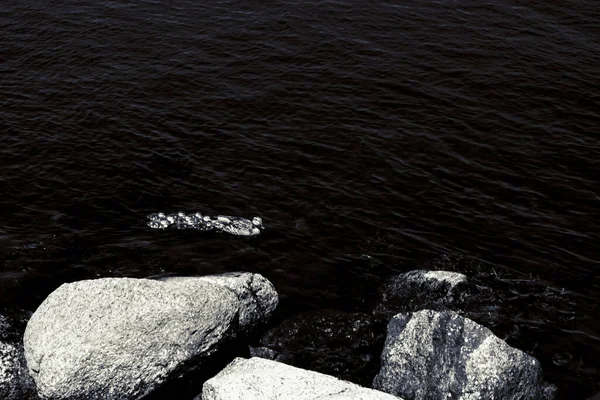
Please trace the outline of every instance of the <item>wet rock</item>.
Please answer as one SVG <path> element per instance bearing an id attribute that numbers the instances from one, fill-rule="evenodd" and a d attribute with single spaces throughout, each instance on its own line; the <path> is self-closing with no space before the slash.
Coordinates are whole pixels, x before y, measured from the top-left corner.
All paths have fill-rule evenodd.
<path id="1" fill-rule="evenodd" d="M 6 340 L 8 337 L 9 333 L 12 329 L 12 326 L 8 318 L 0 314 L 0 340 Z"/>
<path id="2" fill-rule="evenodd" d="M 379 367 L 377 360 L 384 342 L 384 330 L 380 328 L 381 335 L 376 335 L 377 329 L 372 316 L 362 313 L 352 313 L 330 310 L 318 311 L 298 314 L 266 332 L 260 339 L 260 345 L 277 353 L 273 359 L 300 367 L 332 375 L 345 379 L 351 379 L 363 385 L 370 385 L 372 379 Z"/>
<path id="3" fill-rule="evenodd" d="M 558 387 L 556 385 L 548 383 L 549 382 L 544 382 L 542 385 L 541 392 L 542 396 L 540 397 L 544 400 L 554 400 L 558 391 Z"/>
<path id="4" fill-rule="evenodd" d="M 216 376 L 206 382 L 203 387 L 202 400 L 229 400 L 242 399 L 246 400 L 257 399 L 263 400 L 276 399 L 280 400 L 331 399 L 381 399 L 398 400 L 398 398 L 384 393 L 362 387 L 352 383 L 340 380 L 331 376 L 290 366 L 285 364 L 260 358 L 247 359 L 237 358 Z"/>
<path id="5" fill-rule="evenodd" d="M 145 396 L 172 378 L 177 378 L 202 365 L 201 361 L 214 354 L 223 344 L 249 330 L 254 325 L 269 318 L 277 302 L 277 293 L 266 279 L 255 275 L 252 279 L 241 273 L 238 284 L 232 283 L 235 278 L 230 275 L 208 279 L 193 277 L 158 280 L 122 278 L 111 278 L 82 281 L 63 285 L 49 295 L 32 316 L 25 331 L 24 342 L 27 365 L 42 398 L 63 399 L 79 398 L 92 399 L 133 399 Z M 239 293 L 248 281 L 249 299 L 239 300 Z"/>
<path id="6" fill-rule="evenodd" d="M 375 309 L 375 314 L 391 316 L 399 312 L 410 312 L 425 309 L 443 310 L 454 307 L 458 307 L 467 299 L 469 287 L 466 276 L 456 272 L 415 270 L 392 277 L 382 288 L 381 301 Z"/>
<path id="7" fill-rule="evenodd" d="M 511 347 L 496 336 L 488 329 L 451 311 L 422 310 L 418 312 L 398 314 L 388 324 L 388 334 L 382 356 L 382 368 L 372 384 L 374 388 L 399 396 L 417 400 L 432 399 L 539 399 L 541 395 L 541 367 L 537 360 L 521 351 Z"/>
<path id="8" fill-rule="evenodd" d="M 12 400 L 37 399 L 35 384 L 28 373 L 22 347 L 17 344 L 13 344 L 0 342 L 0 398 L 4 400 Z"/>
<path id="9" fill-rule="evenodd" d="M 38 399 L 34 383 L 27 370 L 22 343 L 22 335 L 19 329 L 20 325 L 18 320 L 12 319 L 0 314 L 0 399 L 13 400 L 29 400 Z"/>

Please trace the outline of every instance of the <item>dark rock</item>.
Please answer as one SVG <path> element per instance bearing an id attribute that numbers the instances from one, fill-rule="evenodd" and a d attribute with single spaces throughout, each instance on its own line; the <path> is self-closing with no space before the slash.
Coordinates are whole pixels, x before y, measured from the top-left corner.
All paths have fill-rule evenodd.
<path id="1" fill-rule="evenodd" d="M 8 334 L 12 328 L 11 324 L 6 316 L 0 315 L 0 340 L 6 340 Z"/>
<path id="2" fill-rule="evenodd" d="M 281 324 L 267 331 L 260 340 L 261 346 L 277 352 L 276 360 L 294 365 L 298 367 L 309 369 L 339 377 L 343 379 L 352 379 L 361 384 L 370 384 L 378 368 L 378 356 L 381 350 L 384 338 L 383 329 L 379 329 L 380 335 L 375 334 L 378 330 L 371 316 L 363 313 L 350 313 L 328 310 L 299 314 L 285 321 Z"/>
<path id="3" fill-rule="evenodd" d="M 266 347 L 257 347 L 249 346 L 249 352 L 251 357 L 258 357 L 267 359 L 272 360 L 276 360 L 279 355 L 280 354 L 276 351 Z"/>
<path id="4" fill-rule="evenodd" d="M 7 400 L 29 400 L 38 399 L 35 384 L 33 380 L 28 373 L 22 343 L 22 331 L 19 331 L 20 321 L 0 314 L 0 399 Z"/>
<path id="5" fill-rule="evenodd" d="M 30 313 L 20 310 L 2 310 L 3 313 L 7 311 L 11 315 L 0 314 L 0 341 L 8 343 L 21 343 L 26 324 L 30 317 Z"/>
<path id="6" fill-rule="evenodd" d="M 279 362 L 285 363 L 291 365 L 296 365 L 297 361 L 293 354 L 285 353 L 281 353 L 270 348 L 266 347 L 259 347 L 249 346 L 249 353 L 250 357 L 258 357 Z"/>
<path id="7" fill-rule="evenodd" d="M 442 310 L 461 306 L 467 298 L 469 288 L 466 276 L 457 272 L 416 270 L 391 277 L 381 290 L 381 301 L 375 309 L 375 314 L 390 317 L 399 312 L 411 312 L 426 309 Z"/>
<path id="8" fill-rule="evenodd" d="M 542 399 L 547 400 L 554 400 L 558 391 L 558 387 L 555 385 L 546 382 L 544 383 L 543 383 L 541 391 L 542 395 Z"/>
<path id="9" fill-rule="evenodd" d="M 519 350 L 513 348 L 497 337 L 488 329 L 451 311 L 422 310 L 418 312 L 398 314 L 388 324 L 388 334 L 382 356 L 382 368 L 373 383 L 373 388 L 413 400 L 435 399 L 541 399 L 541 367 L 537 360 Z"/>
<path id="10" fill-rule="evenodd" d="M 165 383 L 188 373 L 240 334 L 247 332 L 255 325 L 269 318 L 277 303 L 277 294 L 267 279 L 251 274 L 239 274 L 206 278 L 190 277 L 172 278 L 161 281 L 145 279 L 113 278 L 82 281 L 63 285 L 49 295 L 32 316 L 27 326 L 24 337 L 25 355 L 30 373 L 36 382 L 41 398 L 62 399 L 82 398 L 89 399 L 134 399 L 147 395 Z"/>
<path id="11" fill-rule="evenodd" d="M 319 400 L 332 399 L 362 400 L 366 399 L 381 400 L 398 400 L 398 398 L 385 393 L 370 389 L 323 374 L 294 367 L 281 363 L 260 358 L 247 359 L 237 358 L 216 376 L 206 382 L 203 387 L 202 400 L 216 400 L 253 399 L 268 400 L 272 399 L 301 400 L 310 399 Z"/>
<path id="12" fill-rule="evenodd" d="M 15 344 L 0 342 L 0 398 L 4 400 L 12 400 L 37 399 L 36 389 L 34 381 L 29 375 L 27 368 L 22 346 Z"/>
<path id="13" fill-rule="evenodd" d="M 600 400 L 600 392 L 597 393 L 588 399 L 589 400 Z"/>

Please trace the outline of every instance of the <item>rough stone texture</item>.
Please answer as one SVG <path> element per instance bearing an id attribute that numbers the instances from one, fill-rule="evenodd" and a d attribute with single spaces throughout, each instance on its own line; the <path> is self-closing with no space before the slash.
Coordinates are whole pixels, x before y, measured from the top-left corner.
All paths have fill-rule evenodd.
<path id="1" fill-rule="evenodd" d="M 40 399 L 37 395 L 35 384 L 28 373 L 22 344 L 22 328 L 24 328 L 20 320 L 16 320 L 0 314 L 0 399 L 7 400 L 29 400 Z"/>
<path id="2" fill-rule="evenodd" d="M 274 311 L 278 303 L 278 297 L 273 295 L 276 291 L 272 284 L 260 274 L 245 273 L 231 273 L 214 276 L 206 276 L 197 278 L 205 281 L 226 287 L 233 291 L 238 296 L 238 300 L 243 304 L 240 314 L 240 321 L 242 326 L 248 327 L 252 327 L 264 322 Z"/>
<path id="3" fill-rule="evenodd" d="M 253 297 L 257 301 L 268 298 L 268 305 L 258 305 L 250 301 L 240 301 L 235 290 L 228 288 L 233 285 L 231 276 L 214 276 L 210 280 L 196 277 L 167 279 L 162 281 L 145 279 L 113 278 L 82 281 L 63 285 L 49 295 L 32 316 L 27 326 L 24 337 L 25 355 L 29 370 L 35 381 L 41 397 L 51 399 L 132 399 L 144 396 L 172 377 L 186 372 L 204 358 L 216 352 L 223 342 L 250 328 L 249 324 L 268 319 L 277 301 L 277 294 L 270 283 L 258 275 L 251 280 L 255 286 L 248 289 L 261 291 L 262 295 Z M 240 279 L 247 283 L 247 276 L 243 275 Z M 251 312 L 263 312 L 260 316 Z"/>
<path id="4" fill-rule="evenodd" d="M 239 399 L 250 400 L 254 399 L 261 400 L 282 400 L 331 399 L 398 400 L 398 398 L 384 393 L 362 387 L 349 382 L 343 381 L 331 376 L 290 366 L 285 364 L 260 358 L 247 359 L 237 358 L 216 376 L 206 382 L 203 387 L 202 400 L 232 400 Z"/>
<path id="5" fill-rule="evenodd" d="M 554 400 L 558 391 L 558 387 L 556 385 L 546 382 L 545 381 L 542 385 L 541 390 L 541 398 L 544 400 Z"/>
<path id="6" fill-rule="evenodd" d="M 381 301 L 375 310 L 375 314 L 382 314 L 391 316 L 399 312 L 410 312 L 425 309 L 443 310 L 455 306 L 459 306 L 467 297 L 468 285 L 467 276 L 456 272 L 415 270 L 392 277 L 383 287 L 381 294 Z"/>
<path id="7" fill-rule="evenodd" d="M 33 399 L 37 398 L 34 382 L 28 373 L 22 347 L 15 344 L 0 342 L 0 399 L 7 400 L 16 400 Z"/>
<path id="8" fill-rule="evenodd" d="M 12 326 L 9 320 L 5 316 L 0 314 L 0 340 L 6 340 L 9 333 L 12 329 Z"/>
<path id="9" fill-rule="evenodd" d="M 254 354 L 265 358 L 272 359 L 299 367 L 333 375 L 346 380 L 351 379 L 362 385 L 370 385 L 373 377 L 379 368 L 378 360 L 384 340 L 384 325 L 380 328 L 381 334 L 377 336 L 372 316 L 362 313 L 350 313 L 333 310 L 321 310 L 296 315 L 284 321 L 279 325 L 268 330 L 260 339 L 260 345 L 264 348 Z M 265 352 L 264 347 L 276 352 L 275 353 Z"/>
<path id="10" fill-rule="evenodd" d="M 396 395 L 416 400 L 429 399 L 503 399 L 507 400 L 526 399 L 538 399 L 541 395 L 541 368 L 538 361 L 519 350 L 513 348 L 497 337 L 488 329 L 451 311 L 440 312 L 429 310 L 424 310 L 414 313 L 398 314 L 388 324 L 388 334 L 382 357 L 382 367 L 373 384 L 374 388 Z"/>

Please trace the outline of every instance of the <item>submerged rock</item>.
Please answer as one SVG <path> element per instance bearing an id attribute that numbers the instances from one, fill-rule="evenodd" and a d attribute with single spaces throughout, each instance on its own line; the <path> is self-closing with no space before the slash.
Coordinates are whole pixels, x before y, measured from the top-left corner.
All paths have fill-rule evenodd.
<path id="1" fill-rule="evenodd" d="M 398 400 L 398 398 L 382 392 L 362 387 L 352 383 L 340 380 L 331 376 L 290 366 L 285 364 L 260 358 L 247 359 L 237 358 L 217 375 L 203 384 L 202 400 L 233 400 L 237 399 L 252 400 L 266 400 L 275 399 L 279 400 L 334 399 L 349 399 Z"/>
<path id="2" fill-rule="evenodd" d="M 379 366 L 376 360 L 380 354 L 384 339 L 383 328 L 380 337 L 376 333 L 376 328 L 372 316 L 362 313 L 352 313 L 330 310 L 323 310 L 299 314 L 284 321 L 279 325 L 269 330 L 261 337 L 260 342 L 262 348 L 255 350 L 254 354 L 268 358 L 339 377 L 343 379 L 355 379 L 360 376 L 358 383 L 369 385 Z"/>
<path id="3" fill-rule="evenodd" d="M 456 272 L 415 270 L 392 277 L 382 288 L 381 300 L 374 313 L 392 316 L 399 312 L 410 312 L 426 309 L 442 310 L 461 305 L 467 298 L 469 288 L 466 276 Z"/>
<path id="4" fill-rule="evenodd" d="M 540 365 L 537 360 L 517 349 L 513 348 L 497 337 L 488 329 L 451 311 L 422 310 L 418 312 L 398 314 L 388 324 L 388 334 L 382 356 L 382 368 L 372 384 L 374 388 L 396 395 L 416 400 L 432 399 L 537 399 L 541 397 L 542 373 Z"/>
<path id="5" fill-rule="evenodd" d="M 147 226 L 154 229 L 166 229 L 170 227 L 178 229 L 193 229 L 203 231 L 210 231 L 215 230 L 218 232 L 223 232 L 238 236 L 254 236 L 259 235 L 264 228 L 260 217 L 254 217 L 250 220 L 242 217 L 228 216 L 215 216 L 217 217 L 204 216 L 199 212 L 186 214 L 182 212 L 173 214 L 155 213 L 147 215 L 148 221 Z"/>
<path id="6" fill-rule="evenodd" d="M 194 277 L 171 278 L 162 281 L 146 279 L 114 278 L 81 281 L 63 285 L 49 295 L 32 316 L 25 331 L 24 342 L 28 368 L 36 383 L 40 397 L 50 399 L 136 399 L 145 396 L 172 378 L 176 378 L 198 367 L 203 359 L 213 354 L 225 343 L 270 317 L 277 303 L 277 294 L 270 282 L 258 275 L 241 274 L 236 277 L 230 275 L 206 278 Z M 242 301 L 238 295 L 245 290 L 250 294 Z"/>

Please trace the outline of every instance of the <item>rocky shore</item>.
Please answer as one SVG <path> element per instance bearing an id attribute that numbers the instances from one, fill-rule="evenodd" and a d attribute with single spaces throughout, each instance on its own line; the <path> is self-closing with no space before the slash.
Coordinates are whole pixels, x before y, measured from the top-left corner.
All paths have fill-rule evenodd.
<path id="1" fill-rule="evenodd" d="M 418 400 L 433 399 L 552 399 L 552 386 L 544 384 L 540 363 L 533 357 L 509 345 L 486 328 L 464 315 L 463 308 L 477 302 L 478 288 L 471 286 L 466 276 L 454 272 L 417 270 L 393 277 L 381 288 L 380 301 L 371 313 L 352 313 L 330 310 L 299 314 L 276 324 L 269 322 L 279 302 L 278 292 L 262 275 L 244 272 L 200 277 L 175 277 L 159 279 L 105 278 L 64 284 L 50 294 L 29 319 L 22 338 L 8 336 L 11 321 L 0 317 L 0 397 L 4 399 L 201 399 L 205 400 L 238 399 L 392 399 Z M 357 371 L 364 377 L 360 382 L 343 380 Z"/>

